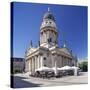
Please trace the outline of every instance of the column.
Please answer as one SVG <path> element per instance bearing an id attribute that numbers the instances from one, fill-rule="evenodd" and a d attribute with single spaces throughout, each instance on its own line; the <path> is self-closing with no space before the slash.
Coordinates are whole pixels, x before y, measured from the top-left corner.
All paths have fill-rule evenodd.
<path id="1" fill-rule="evenodd" d="M 47 38 L 46 33 L 45 31 L 45 42 L 47 42 Z"/>
<path id="2" fill-rule="evenodd" d="M 45 43 L 45 32 L 43 32 L 43 36 L 44 40 L 43 40 Z"/>
<path id="3" fill-rule="evenodd" d="M 35 72 L 35 57 L 33 57 L 33 72 Z"/>
<path id="4" fill-rule="evenodd" d="M 35 71 L 36 69 L 36 56 L 34 57 L 35 59 Z"/>
<path id="5" fill-rule="evenodd" d="M 31 57 L 30 59 L 30 73 L 31 71 Z"/>
<path id="6" fill-rule="evenodd" d="M 42 34 L 40 32 L 40 45 L 42 42 Z"/>
<path id="7" fill-rule="evenodd" d="M 67 64 L 69 67 L 68 61 L 68 57 L 67 60 Z"/>
<path id="8" fill-rule="evenodd" d="M 43 57 L 44 56 L 40 55 L 40 62 L 42 68 L 43 66 Z"/>
<path id="9" fill-rule="evenodd" d="M 55 75 L 57 75 L 57 57 L 56 53 L 54 57 L 55 63 Z"/>
<path id="10" fill-rule="evenodd" d="M 28 61 L 28 70 L 30 73 L 30 58 Z"/>
<path id="11" fill-rule="evenodd" d="M 42 44 L 44 40 L 44 35 L 42 34 Z M 43 33 L 43 32 L 42 32 Z"/>
<path id="12" fill-rule="evenodd" d="M 67 60 L 67 64 L 69 67 L 68 61 L 68 57 Z"/>
<path id="13" fill-rule="evenodd" d="M 32 71 L 32 57 L 31 59 L 31 73 Z"/>
<path id="14" fill-rule="evenodd" d="M 33 63 L 33 56 L 31 60 L 32 60 L 32 74 L 33 72 L 33 68 L 34 70 Z"/>
<path id="15" fill-rule="evenodd" d="M 33 74 L 35 71 L 35 61 L 34 57 L 32 57 L 33 67 Z"/>
<path id="16" fill-rule="evenodd" d="M 66 61 L 66 65 L 68 65 L 68 60 L 66 56 L 66 60 L 64 61 Z"/>
<path id="17" fill-rule="evenodd" d="M 66 61 L 64 56 L 64 66 L 66 65 L 65 62 L 66 64 L 65 60 Z"/>
<path id="18" fill-rule="evenodd" d="M 72 60 L 70 58 L 70 66 L 72 66 Z"/>
<path id="19" fill-rule="evenodd" d="M 38 56 L 37 54 L 35 58 L 36 60 L 36 69 L 38 69 Z"/>
<path id="20" fill-rule="evenodd" d="M 59 67 L 62 67 L 62 57 L 60 56 L 59 55 L 60 63 Z"/>
<path id="21" fill-rule="evenodd" d="M 54 59 L 54 55 L 52 53 L 52 66 L 53 68 L 55 64 Z"/>
<path id="22" fill-rule="evenodd" d="M 32 68 L 32 66 L 31 59 L 30 57 L 29 64 L 29 71 L 31 74 Z"/>
<path id="23" fill-rule="evenodd" d="M 69 61 L 69 57 L 68 60 L 68 64 L 70 67 Z"/>
<path id="24" fill-rule="evenodd" d="M 66 66 L 66 61 L 67 63 L 66 58 L 66 57 L 64 57 L 64 66 Z"/>
<path id="25" fill-rule="evenodd" d="M 62 58 L 62 68 L 64 66 L 63 61 L 63 55 Z"/>
<path id="26" fill-rule="evenodd" d="M 61 67 L 63 67 L 63 56 L 61 56 Z"/>
<path id="27" fill-rule="evenodd" d="M 25 72 L 27 72 L 27 61 L 25 61 Z"/>
<path id="28" fill-rule="evenodd" d="M 39 56 L 39 69 L 41 66 L 41 58 L 40 57 L 42 56 Z"/>
<path id="29" fill-rule="evenodd" d="M 39 69 L 40 64 L 39 66 L 39 56 L 38 54 L 37 61 L 37 65 Z"/>
<path id="30" fill-rule="evenodd" d="M 28 62 L 28 68 L 27 66 L 28 69 L 27 69 L 29 73 L 29 60 L 28 60 L 27 64 Z"/>

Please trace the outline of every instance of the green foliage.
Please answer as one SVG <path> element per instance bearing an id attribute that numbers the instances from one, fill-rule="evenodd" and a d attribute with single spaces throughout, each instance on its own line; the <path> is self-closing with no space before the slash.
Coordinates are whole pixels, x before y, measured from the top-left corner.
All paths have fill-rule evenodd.
<path id="1" fill-rule="evenodd" d="M 83 70 L 82 71 L 86 72 L 87 70 L 88 72 L 88 63 L 89 62 L 85 61 L 79 64 L 79 68 Z"/>

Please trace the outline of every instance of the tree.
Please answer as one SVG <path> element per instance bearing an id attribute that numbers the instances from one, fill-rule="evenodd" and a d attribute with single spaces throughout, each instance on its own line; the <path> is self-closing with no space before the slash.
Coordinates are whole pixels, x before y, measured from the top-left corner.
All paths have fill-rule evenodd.
<path id="1" fill-rule="evenodd" d="M 83 61 L 83 62 L 79 64 L 79 68 L 83 70 L 82 71 L 86 72 L 87 70 L 88 72 L 88 62 L 87 61 Z"/>

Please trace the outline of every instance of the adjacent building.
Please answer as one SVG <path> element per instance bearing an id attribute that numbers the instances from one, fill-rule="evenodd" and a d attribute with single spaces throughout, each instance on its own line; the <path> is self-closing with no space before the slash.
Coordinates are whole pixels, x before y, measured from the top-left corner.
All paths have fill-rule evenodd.
<path id="1" fill-rule="evenodd" d="M 25 62 L 24 58 L 17 58 L 15 57 L 11 59 L 12 61 L 11 60 L 12 64 L 12 73 L 20 73 L 24 72 L 25 68 Z"/>

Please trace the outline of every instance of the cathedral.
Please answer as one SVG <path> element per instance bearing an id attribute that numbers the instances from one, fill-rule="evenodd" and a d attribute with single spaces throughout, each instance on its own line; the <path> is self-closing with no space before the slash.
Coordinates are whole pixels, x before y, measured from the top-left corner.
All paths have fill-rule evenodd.
<path id="1" fill-rule="evenodd" d="M 70 66 L 76 66 L 77 64 L 77 59 L 69 49 L 66 45 L 65 43 L 62 48 L 58 46 L 58 35 L 59 35 L 57 30 L 57 26 L 55 20 L 56 22 L 55 18 L 49 8 L 48 7 L 48 11 L 44 14 L 42 22 L 40 28 L 40 38 L 38 47 L 33 47 L 32 45 L 32 41 L 30 46 L 27 50 L 25 54 L 25 71 L 28 72 L 33 73 L 39 68 L 43 67 L 47 67 L 51 68 L 56 67 L 60 68 L 67 65 Z"/>

